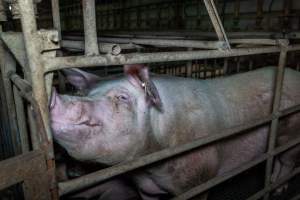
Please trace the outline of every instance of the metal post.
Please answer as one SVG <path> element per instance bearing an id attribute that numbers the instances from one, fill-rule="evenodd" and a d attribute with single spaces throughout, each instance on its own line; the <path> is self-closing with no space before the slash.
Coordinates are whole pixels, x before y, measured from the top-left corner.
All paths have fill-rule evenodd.
<path id="1" fill-rule="evenodd" d="M 276 80 L 275 85 L 274 98 L 272 111 L 274 116 L 276 116 L 272 121 L 270 130 L 268 148 L 268 153 L 272 152 L 274 150 L 276 141 L 278 127 L 279 119 L 279 113 L 282 90 L 284 77 L 284 73 L 287 55 L 287 47 L 286 49 L 287 44 L 283 42 L 282 42 L 281 46 L 281 50 L 280 54 L 278 67 Z M 267 159 L 266 173 L 265 180 L 265 187 L 269 186 L 271 177 L 272 170 L 274 157 L 271 157 Z M 265 193 L 264 200 L 268 200 L 269 198 L 269 193 Z"/>
<path id="2" fill-rule="evenodd" d="M 35 18 L 33 10 L 34 10 L 32 0 L 18 0 L 19 5 L 21 14 L 21 19 L 24 38 L 26 50 L 30 72 L 32 84 L 33 94 L 35 99 L 37 100 L 38 104 L 42 111 L 42 116 L 44 124 L 48 124 L 49 120 L 48 113 L 48 105 L 46 91 L 44 76 L 43 64 L 40 52 L 40 48 L 39 44 L 40 42 L 39 37 L 37 31 L 37 27 Z M 46 127 L 48 139 L 50 142 L 52 138 L 50 127 Z M 41 141 L 44 142 L 49 142 L 47 141 Z"/>
<path id="3" fill-rule="evenodd" d="M 82 0 L 83 10 L 84 24 L 85 44 L 85 54 L 89 56 L 94 55 L 99 55 L 99 51 L 97 39 L 96 17 L 95 10 L 95 0 Z"/>
<path id="4" fill-rule="evenodd" d="M 44 75 L 44 65 L 41 58 L 40 39 L 37 30 L 37 26 L 35 17 L 34 12 L 34 7 L 33 0 L 18 0 L 20 10 L 22 27 L 26 50 L 30 72 L 32 84 L 32 88 L 33 96 L 37 103 L 37 105 L 41 114 L 41 119 L 45 129 L 47 136 L 46 140 L 41 140 L 41 148 L 43 148 L 47 157 L 47 164 L 49 172 L 50 186 L 51 193 L 53 199 L 58 199 L 58 195 L 55 186 L 56 186 L 55 173 L 55 166 L 53 148 L 53 144 L 51 132 L 49 125 L 49 117 L 48 102 L 45 84 Z"/>

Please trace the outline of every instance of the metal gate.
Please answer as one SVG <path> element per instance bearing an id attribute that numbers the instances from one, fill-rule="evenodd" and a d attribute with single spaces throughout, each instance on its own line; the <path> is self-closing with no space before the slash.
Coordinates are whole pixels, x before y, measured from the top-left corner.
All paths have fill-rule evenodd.
<path id="1" fill-rule="evenodd" d="M 288 40 L 251 40 L 243 39 L 237 43 L 258 43 L 262 45 L 254 48 L 232 48 L 224 30 L 215 6 L 213 0 L 203 0 L 217 34 L 219 41 L 201 41 L 195 42 L 187 40 L 183 41 L 169 40 L 167 46 L 173 44 L 189 48 L 189 51 L 179 51 L 152 53 L 132 53 L 124 54 L 119 52 L 111 51 L 107 54 L 100 54 L 102 48 L 107 46 L 97 40 L 95 16 L 95 0 L 82 0 L 85 30 L 85 56 L 75 56 L 57 57 L 56 52 L 59 48 L 61 38 L 58 0 L 52 0 L 54 27 L 56 31 L 37 30 L 34 5 L 39 1 L 27 0 L 7 1 L 14 6 L 18 6 L 22 27 L 22 33 L 1 32 L 1 69 L 5 90 L 5 94 L 10 113 L 9 117 L 12 129 L 18 127 L 20 134 L 21 148 L 19 156 L 0 162 L 0 189 L 22 182 L 26 199 L 57 199 L 62 195 L 73 192 L 146 165 L 169 158 L 231 136 L 239 134 L 243 131 L 265 124 L 271 124 L 268 151 L 259 157 L 237 169 L 212 179 L 174 198 L 175 199 L 189 199 L 234 176 L 262 162 L 267 161 L 265 184 L 265 188 L 248 199 L 252 200 L 261 198 L 268 199 L 271 191 L 300 172 L 299 168 L 295 169 L 293 173 L 278 182 L 271 184 L 270 179 L 274 157 L 275 156 L 300 143 L 300 138 L 275 149 L 275 142 L 279 119 L 282 117 L 300 111 L 300 105 L 281 111 L 279 110 L 284 71 L 288 52 L 300 50 L 300 45 L 289 45 Z M 278 65 L 273 110 L 268 117 L 247 123 L 238 127 L 226 130 L 221 133 L 197 140 L 178 147 L 170 148 L 144 156 L 136 160 L 95 172 L 66 182 L 56 183 L 55 178 L 55 166 L 53 148 L 53 142 L 49 122 L 48 99 L 50 95 L 54 71 L 66 68 L 77 67 L 99 67 L 103 66 L 188 60 L 215 58 L 223 58 L 237 56 L 263 54 L 280 53 Z M 153 41 L 140 40 L 135 42 L 136 46 L 146 42 L 159 45 L 164 41 L 152 39 Z M 30 126 L 30 138 L 26 138 L 27 134 L 24 122 L 28 119 Z M 191 48 L 204 48 L 208 45 L 211 50 L 194 50 Z M 16 63 L 20 64 L 23 73 L 17 72 Z M 26 101 L 25 107 L 21 102 Z M 190 45 L 197 43 L 197 47 Z M 262 46 L 266 43 L 270 46 Z"/>

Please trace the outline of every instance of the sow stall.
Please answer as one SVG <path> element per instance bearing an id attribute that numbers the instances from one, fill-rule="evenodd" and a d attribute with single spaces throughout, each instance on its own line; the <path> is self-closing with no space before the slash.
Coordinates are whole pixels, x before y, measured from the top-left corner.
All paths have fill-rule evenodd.
<path id="1" fill-rule="evenodd" d="M 236 42 L 241 44 L 248 43 L 258 43 L 258 46 L 250 48 L 232 48 L 223 27 L 214 4 L 213 0 L 204 0 L 204 2 L 219 40 L 215 41 L 197 41 L 198 46 L 191 46 L 192 41 L 186 40 L 182 41 L 176 40 L 140 40 L 136 39 L 132 44 L 126 46 L 120 41 L 113 40 L 115 44 L 108 41 L 102 41 L 98 42 L 95 19 L 95 0 L 83 0 L 84 26 L 84 45 L 85 55 L 75 56 L 61 56 L 59 43 L 63 44 L 61 33 L 58 0 L 52 0 L 54 30 L 38 30 L 35 15 L 35 5 L 38 1 L 29 0 L 7 1 L 19 7 L 22 27 L 22 33 L 1 32 L 1 73 L 3 82 L 5 98 L 9 112 L 8 118 L 10 127 L 12 128 L 13 142 L 17 148 L 15 153 L 20 155 L 0 162 L 0 190 L 7 188 L 18 183 L 22 183 L 25 199 L 57 199 L 61 196 L 82 189 L 111 178 L 150 164 L 182 154 L 200 147 L 238 134 L 264 124 L 270 124 L 270 130 L 268 150 L 258 158 L 237 169 L 218 177 L 212 179 L 174 198 L 175 199 L 189 199 L 261 163 L 266 162 L 265 188 L 247 199 L 269 199 L 270 192 L 283 183 L 300 173 L 300 168 L 295 169 L 293 173 L 278 182 L 271 184 L 270 179 L 274 157 L 300 143 L 300 137 L 282 146 L 275 148 L 276 135 L 280 118 L 299 111 L 300 105 L 284 110 L 279 110 L 284 71 L 288 52 L 300 50 L 300 45 L 290 45 L 288 39 L 266 40 L 250 40 L 244 39 Z M 55 161 L 51 131 L 49 124 L 48 100 L 50 96 L 53 78 L 53 72 L 64 68 L 81 67 L 100 67 L 129 64 L 196 60 L 216 58 L 225 58 L 249 55 L 266 54 L 279 52 L 279 57 L 273 106 L 273 111 L 268 117 L 254 121 L 226 130 L 219 134 L 206 137 L 181 146 L 170 148 L 144 156 L 138 159 L 101 170 L 69 181 L 57 183 L 55 176 Z M 179 46 L 189 49 L 185 51 L 154 52 L 146 53 L 137 52 L 131 53 L 124 53 L 113 50 L 120 48 L 138 49 L 139 45 L 150 44 L 160 46 L 166 46 L 170 47 Z M 16 67 L 17 63 L 22 66 L 23 75 L 21 76 Z M 26 126 L 27 116 L 30 126 L 29 134 Z M 208 45 L 210 50 L 193 50 L 193 48 L 206 49 Z M 83 44 L 79 44 L 79 48 L 83 48 Z M 298 199 L 299 195 L 292 199 Z"/>

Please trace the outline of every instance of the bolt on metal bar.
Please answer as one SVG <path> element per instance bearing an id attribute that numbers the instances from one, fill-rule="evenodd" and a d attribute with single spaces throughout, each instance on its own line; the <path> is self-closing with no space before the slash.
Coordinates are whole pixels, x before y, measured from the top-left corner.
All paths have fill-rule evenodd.
<path id="1" fill-rule="evenodd" d="M 99 45 L 99 51 L 102 53 L 115 55 L 119 55 L 121 53 L 121 49 L 122 50 L 120 45 L 111 43 L 98 43 Z M 65 48 L 76 49 L 80 50 L 84 50 L 85 46 L 83 41 L 66 40 L 62 40 L 61 42 L 61 46 Z"/>
<path id="2" fill-rule="evenodd" d="M 271 115 L 263 119 L 252 121 L 244 125 L 239 126 L 228 129 L 217 134 L 213 134 L 210 136 L 196 140 L 194 141 L 177 147 L 169 148 L 144 156 L 133 161 L 118 165 L 102 170 L 68 181 L 59 183 L 59 191 L 60 195 L 62 195 L 82 189 L 108 179 L 114 176 L 116 176 L 153 163 L 162 160 L 166 159 L 197 148 L 228 137 L 239 134 L 242 134 L 241 131 L 245 131 L 265 124 L 271 121 L 275 116 Z M 300 111 L 300 105 L 285 110 L 278 114 L 280 116 L 284 116 L 296 112 Z"/>
<path id="3" fill-rule="evenodd" d="M 95 4 L 95 0 L 82 0 L 83 13 L 84 21 L 84 26 L 85 46 L 85 54 L 88 56 L 95 55 L 99 55 L 99 49 L 97 39 L 96 19 L 96 16 L 95 11 L 96 13 Z"/>
<path id="4" fill-rule="evenodd" d="M 280 103 L 282 94 L 282 91 L 284 76 L 287 54 L 286 46 L 282 45 L 282 49 L 280 53 L 276 80 L 275 84 L 275 88 L 273 102 L 273 107 L 272 111 L 274 115 L 275 114 L 279 111 L 280 107 Z M 269 136 L 268 145 L 268 150 L 266 151 L 271 152 L 275 147 L 275 146 L 277 135 L 279 120 L 278 116 L 277 118 L 273 119 L 271 125 Z M 270 157 L 267 161 L 266 169 L 265 182 L 265 186 L 267 186 L 270 184 L 272 169 L 273 165 L 274 157 Z M 270 199 L 269 198 L 269 193 L 265 193 L 264 200 Z"/>
<path id="5" fill-rule="evenodd" d="M 208 12 L 210 18 L 215 30 L 218 37 L 220 41 L 224 41 L 226 44 L 226 48 L 229 49 L 231 48 L 223 26 L 218 14 L 218 13 L 213 0 L 204 0 L 204 3 Z"/>

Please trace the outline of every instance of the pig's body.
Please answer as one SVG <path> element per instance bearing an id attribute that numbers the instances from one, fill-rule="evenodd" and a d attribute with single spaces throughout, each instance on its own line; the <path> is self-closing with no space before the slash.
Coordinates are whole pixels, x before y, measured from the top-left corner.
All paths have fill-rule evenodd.
<path id="1" fill-rule="evenodd" d="M 55 138 L 66 148 L 73 157 L 83 160 L 93 160 L 100 163 L 114 164 L 128 160 L 166 148 L 183 144 L 213 134 L 217 134 L 222 130 L 243 124 L 269 115 L 271 111 L 275 76 L 275 67 L 262 69 L 229 77 L 203 81 L 165 76 L 156 76 L 152 78 L 161 100 L 162 109 L 157 109 L 142 103 L 144 90 L 136 87 L 124 78 L 102 82 L 92 88 L 87 99 L 87 103 L 98 99 L 101 105 L 97 105 L 97 112 L 104 112 L 100 115 L 92 114 L 90 118 L 100 119 L 102 128 L 98 132 L 106 132 L 110 126 L 115 126 L 111 130 L 121 132 L 117 135 L 109 134 L 105 136 L 87 131 L 85 136 L 80 136 L 81 140 L 76 142 L 76 139 L 65 142 L 66 136 L 59 132 L 59 124 L 52 123 Z M 266 150 L 267 142 L 268 126 L 263 126 L 240 136 L 224 140 L 176 158 L 153 166 L 142 171 L 138 171 L 134 177 L 141 195 L 145 199 L 154 199 L 161 195 L 176 195 L 204 182 L 213 177 L 235 168 L 257 157 Z M 100 100 L 116 87 L 128 90 L 131 95 L 138 97 L 134 100 L 136 109 L 126 108 L 134 113 L 122 122 L 114 107 L 109 105 L 105 100 Z M 281 110 L 300 103 L 300 73 L 287 68 L 285 75 L 281 105 Z M 284 135 L 278 142 L 283 143 L 290 138 L 294 138 L 300 134 L 300 113 L 286 119 L 279 129 L 279 135 Z M 288 164 L 294 163 L 299 151 L 295 150 L 282 159 Z M 52 118 L 56 118 L 55 105 L 51 112 Z M 279 177 L 292 170 L 288 168 L 287 172 L 282 172 L 275 176 Z M 107 119 L 119 121 L 110 125 L 104 125 L 111 122 Z M 74 98 L 81 102 L 86 98 Z M 78 135 L 84 131 L 80 131 L 73 136 Z M 135 128 L 128 124 L 136 124 Z M 124 130 L 123 123 L 126 123 Z"/>

